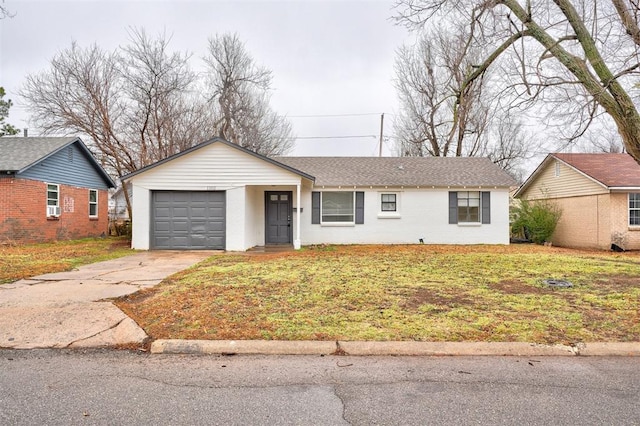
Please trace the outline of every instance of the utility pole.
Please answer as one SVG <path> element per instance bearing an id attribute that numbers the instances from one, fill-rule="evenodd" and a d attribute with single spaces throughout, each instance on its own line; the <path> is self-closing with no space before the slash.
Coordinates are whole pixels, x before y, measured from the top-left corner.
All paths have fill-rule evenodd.
<path id="1" fill-rule="evenodd" d="M 384 119 L 384 113 L 382 113 L 381 116 L 380 130 L 379 149 L 379 157 L 382 157 L 382 151 L 383 139 Z"/>

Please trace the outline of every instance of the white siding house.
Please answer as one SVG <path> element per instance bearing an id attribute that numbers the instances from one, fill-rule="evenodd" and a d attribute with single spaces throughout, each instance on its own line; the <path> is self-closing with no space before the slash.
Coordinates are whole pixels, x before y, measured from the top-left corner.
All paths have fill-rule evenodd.
<path id="1" fill-rule="evenodd" d="M 287 244 L 296 247 L 313 244 L 358 244 L 369 243 L 392 244 L 416 243 L 435 244 L 509 244 L 509 188 L 514 183 L 510 177 L 486 158 L 386 158 L 364 157 L 287 157 L 267 158 L 220 139 L 216 138 L 124 177 L 133 187 L 133 226 L 132 247 L 138 249 L 218 249 L 242 251 L 258 245 Z"/>

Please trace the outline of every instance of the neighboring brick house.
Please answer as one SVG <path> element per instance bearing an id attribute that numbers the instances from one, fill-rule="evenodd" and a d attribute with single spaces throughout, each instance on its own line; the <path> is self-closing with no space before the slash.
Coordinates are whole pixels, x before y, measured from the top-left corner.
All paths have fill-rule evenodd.
<path id="1" fill-rule="evenodd" d="M 108 189 L 115 186 L 113 181 L 95 159 L 79 137 L 1 137 L 0 142 L 0 243 L 12 242 L 25 243 L 72 239 L 105 235 L 108 231 Z"/>
<path id="2" fill-rule="evenodd" d="M 516 192 L 515 197 L 530 200 L 546 199 L 552 201 L 562 209 L 562 216 L 551 239 L 553 245 L 581 248 L 609 249 L 613 244 L 626 250 L 640 250 L 640 166 L 629 154 L 615 154 L 557 153 L 548 155 L 532 174 Z"/>

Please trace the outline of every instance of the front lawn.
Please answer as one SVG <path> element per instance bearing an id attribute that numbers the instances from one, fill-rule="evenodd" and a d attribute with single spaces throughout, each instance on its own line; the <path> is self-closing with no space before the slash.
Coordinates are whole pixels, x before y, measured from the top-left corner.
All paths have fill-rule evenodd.
<path id="1" fill-rule="evenodd" d="M 527 245 L 497 246 L 412 246 L 319 246 L 292 252 L 256 255 L 240 254 L 218 254 L 190 269 L 174 275 L 158 286 L 118 300 L 116 304 L 155 338 L 212 339 L 481 341 L 521 341 L 545 343 L 570 343 L 594 341 L 640 341 L 640 253 L 591 252 Z M 549 278 L 569 280 L 574 286 L 570 288 L 550 288 L 542 282 Z"/>
<path id="2" fill-rule="evenodd" d="M 121 257 L 132 253 L 129 240 L 121 237 L 111 237 L 107 238 L 97 238 L 37 244 L 17 245 L 8 245 L 0 246 L 0 284 L 47 273 L 67 271 L 81 265 Z"/>

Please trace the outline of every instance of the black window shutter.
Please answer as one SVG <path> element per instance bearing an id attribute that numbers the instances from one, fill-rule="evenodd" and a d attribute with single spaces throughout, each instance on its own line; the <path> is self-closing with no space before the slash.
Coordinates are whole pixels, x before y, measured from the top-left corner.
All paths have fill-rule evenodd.
<path id="1" fill-rule="evenodd" d="M 314 191 L 313 193 L 312 191 L 312 218 L 311 223 L 314 224 L 320 224 L 320 192 L 318 192 Z"/>
<path id="2" fill-rule="evenodd" d="M 490 224 L 491 222 L 490 211 L 491 211 L 490 204 L 490 192 L 483 192 L 482 191 L 481 196 L 482 215 L 481 222 L 483 224 Z"/>
<path id="3" fill-rule="evenodd" d="M 449 191 L 449 224 L 457 224 L 458 222 L 458 208 L 457 203 L 458 205 L 457 196 L 457 192 L 453 191 Z"/>
<path id="4" fill-rule="evenodd" d="M 358 224 L 364 224 L 364 192 L 356 192 L 356 198 L 355 219 L 355 223 Z"/>

